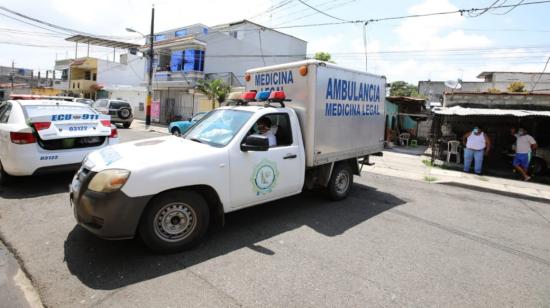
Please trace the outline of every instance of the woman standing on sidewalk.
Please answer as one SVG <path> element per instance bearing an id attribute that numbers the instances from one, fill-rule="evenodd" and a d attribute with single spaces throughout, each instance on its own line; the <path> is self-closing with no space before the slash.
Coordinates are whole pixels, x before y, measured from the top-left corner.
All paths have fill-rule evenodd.
<path id="1" fill-rule="evenodd" d="M 464 154 L 464 172 L 469 172 L 472 161 L 474 159 L 474 172 L 480 176 L 482 172 L 482 167 L 484 155 L 488 155 L 491 147 L 491 143 L 489 138 L 487 136 L 482 130 L 480 126 L 475 126 L 471 132 L 467 132 L 463 137 L 463 143 L 465 147 Z"/>

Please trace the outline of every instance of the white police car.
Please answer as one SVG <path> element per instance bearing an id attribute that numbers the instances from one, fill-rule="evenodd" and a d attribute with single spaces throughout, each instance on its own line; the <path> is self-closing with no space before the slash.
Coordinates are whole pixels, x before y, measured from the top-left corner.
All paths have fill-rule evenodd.
<path id="1" fill-rule="evenodd" d="M 0 184 L 4 183 L 9 180 L 11 176 L 23 176 L 77 169 L 86 155 L 93 150 L 118 142 L 118 134 L 115 127 L 111 124 L 110 117 L 99 113 L 90 107 L 81 103 L 71 102 L 36 96 L 25 96 L 21 95 L 12 97 L 13 99 L 0 103 Z"/>

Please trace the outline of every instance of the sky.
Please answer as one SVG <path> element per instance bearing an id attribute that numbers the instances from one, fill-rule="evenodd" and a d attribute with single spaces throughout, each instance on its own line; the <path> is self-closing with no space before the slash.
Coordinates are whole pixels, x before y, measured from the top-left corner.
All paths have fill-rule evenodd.
<path id="1" fill-rule="evenodd" d="M 403 80 L 415 84 L 420 80 L 453 80 L 475 81 L 481 71 L 541 71 L 550 55 L 550 3 L 517 7 L 508 13 L 508 9 L 494 9 L 477 16 L 454 14 L 428 17 L 372 22 L 367 25 L 368 72 L 386 76 L 389 81 Z M 341 20 L 367 20 L 389 17 L 487 7 L 496 0 L 392 0 L 384 1 L 360 0 L 301 0 L 331 16 L 326 16 L 296 0 L 206 0 L 202 1 L 180 0 L 96 0 L 92 1 L 70 0 L 0 0 L 0 6 L 60 26 L 98 35 L 109 36 L 140 44 L 144 42 L 142 36 L 124 31 L 129 27 L 144 33 L 149 32 L 151 5 L 155 6 L 155 30 L 160 31 L 200 23 L 210 26 L 245 19 L 270 27 L 331 23 Z M 9 17 L 16 17 L 4 11 L 0 11 L 0 65 L 9 66 L 14 60 L 15 66 L 44 71 L 52 70 L 55 60 L 74 56 L 75 48 L 73 43 L 64 41 L 66 35 L 35 27 Z M 365 61 L 362 23 L 282 29 L 278 30 L 308 41 L 308 56 L 320 51 L 331 53 L 334 61 L 339 65 L 365 71 Z M 112 49 L 91 47 L 91 56 L 112 60 Z M 497 0 L 499 4 L 516 4 L 521 0 Z M 80 46 L 79 55 L 86 55 L 86 46 Z M 535 0 L 522 1 L 527 3 Z"/>

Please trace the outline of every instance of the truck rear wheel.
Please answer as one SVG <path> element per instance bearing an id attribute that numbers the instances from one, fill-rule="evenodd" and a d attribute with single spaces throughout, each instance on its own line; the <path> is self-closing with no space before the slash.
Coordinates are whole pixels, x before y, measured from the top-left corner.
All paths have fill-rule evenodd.
<path id="1" fill-rule="evenodd" d="M 353 182 L 353 174 L 350 166 L 346 163 L 341 163 L 335 165 L 330 179 L 327 187 L 330 198 L 335 201 L 345 199 L 348 195 L 351 189 Z"/>
<path id="2" fill-rule="evenodd" d="M 144 212 L 139 227 L 139 233 L 141 238 L 147 247 L 156 252 L 165 253 L 177 252 L 191 248 L 199 243 L 207 231 L 209 223 L 209 209 L 207 203 L 201 195 L 195 192 L 189 191 L 171 191 L 162 194 L 154 198 L 150 203 Z"/>

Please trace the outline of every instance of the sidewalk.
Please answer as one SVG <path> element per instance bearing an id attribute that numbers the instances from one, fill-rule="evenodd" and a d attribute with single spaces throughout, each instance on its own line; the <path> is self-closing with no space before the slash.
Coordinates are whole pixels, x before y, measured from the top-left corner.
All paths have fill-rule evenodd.
<path id="1" fill-rule="evenodd" d="M 145 131 L 157 132 L 160 133 L 169 134 L 167 125 L 165 125 L 157 123 L 152 123 L 150 124 L 148 129 L 146 129 L 145 122 L 144 120 L 136 119 L 134 119 L 130 128 L 133 129 L 137 129 Z"/>
<path id="2" fill-rule="evenodd" d="M 372 166 L 364 166 L 363 171 L 378 174 L 392 176 L 407 179 L 434 183 L 467 187 L 474 190 L 489 191 L 515 197 L 520 197 L 545 202 L 550 201 L 550 186 L 546 185 L 487 176 L 480 176 L 457 171 L 443 169 L 436 167 L 430 167 L 423 163 L 423 160 L 429 160 L 429 157 L 404 154 L 387 151 L 384 151 L 383 157 L 371 156 L 371 162 L 376 164 Z"/>

